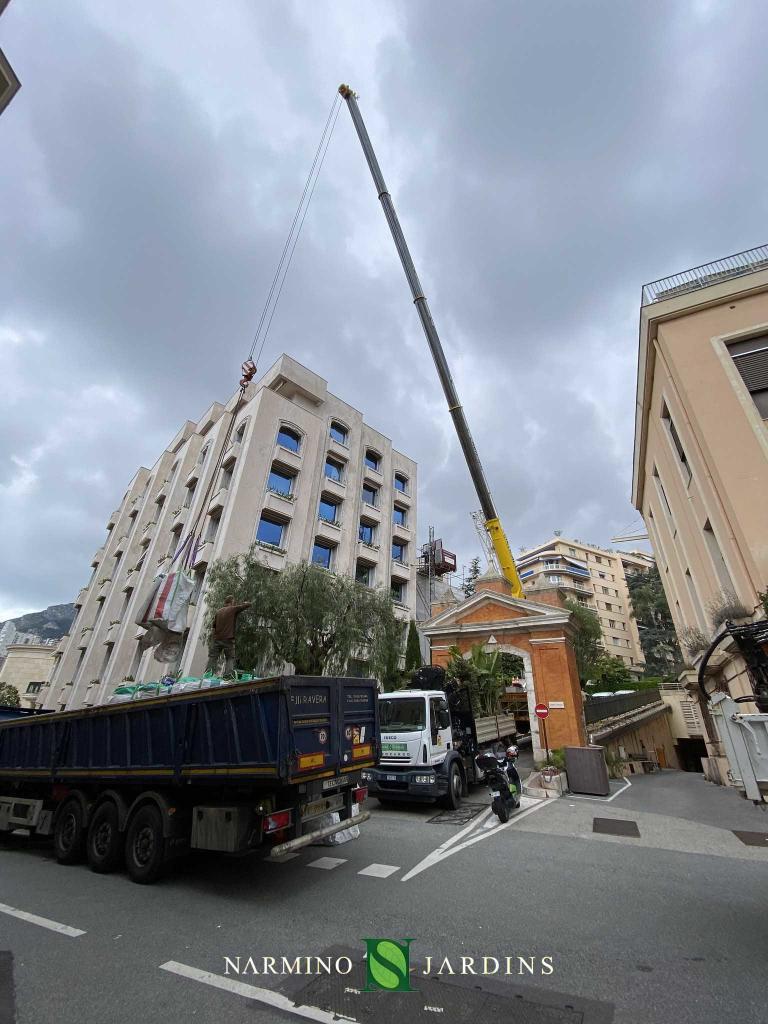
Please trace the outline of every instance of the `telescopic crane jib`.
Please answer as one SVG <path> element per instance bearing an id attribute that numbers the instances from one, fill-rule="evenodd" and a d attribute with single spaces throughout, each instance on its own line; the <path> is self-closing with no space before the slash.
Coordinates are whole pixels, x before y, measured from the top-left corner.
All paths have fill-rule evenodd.
<path id="1" fill-rule="evenodd" d="M 508 541 L 495 509 L 492 497 L 437 332 L 390 195 L 385 183 L 353 91 L 343 83 L 339 88 L 339 93 L 346 102 L 366 158 L 381 203 L 406 275 L 458 436 L 481 506 L 485 528 L 490 538 L 501 572 L 511 585 L 513 596 L 520 598 L 525 596 Z"/>

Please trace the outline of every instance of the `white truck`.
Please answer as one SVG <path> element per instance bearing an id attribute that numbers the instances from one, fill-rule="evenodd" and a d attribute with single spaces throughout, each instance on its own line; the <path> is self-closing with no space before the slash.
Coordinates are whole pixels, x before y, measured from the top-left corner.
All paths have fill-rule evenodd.
<path id="1" fill-rule="evenodd" d="M 470 783 L 480 782 L 483 777 L 475 762 L 476 754 L 486 750 L 502 750 L 516 741 L 515 716 L 503 712 L 485 717 L 476 717 L 473 713 L 468 690 L 462 686 L 448 689 L 407 689 L 379 695 L 379 707 L 382 757 L 375 767 L 363 771 L 362 780 L 382 804 L 399 801 L 438 801 L 452 809 L 457 808 Z"/>

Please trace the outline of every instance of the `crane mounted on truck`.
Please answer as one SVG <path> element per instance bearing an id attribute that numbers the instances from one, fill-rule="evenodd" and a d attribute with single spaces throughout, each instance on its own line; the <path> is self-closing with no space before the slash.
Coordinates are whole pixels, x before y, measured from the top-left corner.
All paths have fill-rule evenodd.
<path id="1" fill-rule="evenodd" d="M 338 91 L 346 102 L 367 162 L 412 294 L 436 368 L 463 453 L 480 502 L 485 527 L 500 570 L 511 586 L 513 596 L 521 599 L 525 596 L 511 549 L 497 512 L 437 331 L 398 218 L 357 103 L 356 95 L 348 85 L 341 84 Z"/>

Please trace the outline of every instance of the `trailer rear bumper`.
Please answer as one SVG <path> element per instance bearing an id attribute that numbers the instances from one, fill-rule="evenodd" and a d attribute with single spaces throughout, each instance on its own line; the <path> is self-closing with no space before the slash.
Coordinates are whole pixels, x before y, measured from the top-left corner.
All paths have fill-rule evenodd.
<path id="1" fill-rule="evenodd" d="M 362 811 L 353 817 L 308 833 L 294 839 L 279 844 L 271 848 L 269 859 L 278 858 L 286 853 L 293 852 L 305 846 L 310 845 L 318 840 L 345 830 L 369 820 L 370 812 Z"/>

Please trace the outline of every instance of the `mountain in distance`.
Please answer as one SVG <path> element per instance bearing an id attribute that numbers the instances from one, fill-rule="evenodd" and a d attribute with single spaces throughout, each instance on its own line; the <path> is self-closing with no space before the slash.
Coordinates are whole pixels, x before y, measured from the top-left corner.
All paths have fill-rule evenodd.
<path id="1" fill-rule="evenodd" d="M 18 632 L 38 634 L 42 640 L 54 639 L 56 640 L 67 634 L 75 616 L 75 608 L 72 603 L 52 605 L 42 611 L 29 613 L 17 617 L 12 620 Z M 0 628 L 4 625 L 1 621 Z"/>

